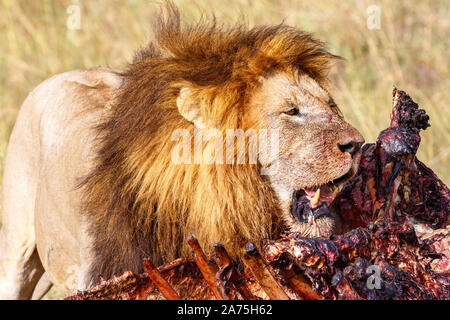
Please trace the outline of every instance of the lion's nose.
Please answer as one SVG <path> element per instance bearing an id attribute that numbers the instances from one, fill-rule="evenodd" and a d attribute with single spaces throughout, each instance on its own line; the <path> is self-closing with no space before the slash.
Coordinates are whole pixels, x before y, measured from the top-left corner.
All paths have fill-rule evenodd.
<path id="1" fill-rule="evenodd" d="M 337 143 L 339 150 L 344 153 L 348 153 L 352 156 L 356 154 L 361 148 L 361 147 L 364 143 L 364 139 L 360 140 L 352 140 L 348 141 L 340 142 Z"/>

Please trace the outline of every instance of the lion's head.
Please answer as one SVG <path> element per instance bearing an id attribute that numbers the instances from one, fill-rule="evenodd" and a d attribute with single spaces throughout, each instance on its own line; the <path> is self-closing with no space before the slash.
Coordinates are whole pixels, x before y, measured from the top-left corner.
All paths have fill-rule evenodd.
<path id="1" fill-rule="evenodd" d="M 356 173 L 361 155 L 360 148 L 364 141 L 360 133 L 353 127 L 344 121 L 332 98 L 326 90 L 310 76 L 294 69 L 286 71 L 279 71 L 263 79 L 260 86 L 251 99 L 251 117 L 263 127 L 273 129 L 277 128 L 280 133 L 280 144 L 279 153 L 270 162 L 271 166 L 276 164 L 274 172 L 267 176 L 270 185 L 276 194 L 283 212 L 284 220 L 291 230 L 299 232 L 306 236 L 328 236 L 332 233 L 338 231 L 339 219 L 332 211 L 328 210 L 342 184 Z M 307 208 L 298 208 L 298 201 L 303 194 L 310 203 Z M 324 210 L 313 210 L 323 205 L 327 205 Z"/>
<path id="2" fill-rule="evenodd" d="M 95 239 L 94 249 L 97 258 L 90 271 L 94 281 L 98 274 L 108 277 L 126 270 L 141 271 L 142 257 L 149 256 L 158 264 L 191 253 L 186 246 L 187 235 L 194 234 L 207 249 L 216 241 L 222 242 L 232 254 L 237 254 L 246 241 L 258 242 L 277 235 L 282 229 L 290 228 L 311 236 L 329 236 L 337 227 L 337 217 L 330 212 L 317 214 L 313 209 L 331 201 L 334 187 L 354 173 L 358 165 L 363 140 L 359 132 L 343 120 L 326 88 L 329 64 L 336 57 L 326 51 L 323 44 L 306 33 L 285 25 L 257 27 L 250 30 L 243 26 L 227 28 L 203 21 L 193 25 L 182 25 L 177 9 L 169 5 L 169 16 L 162 16 L 155 25 L 155 38 L 149 46 L 138 53 L 135 60 L 123 74 L 124 82 L 110 115 L 98 128 L 100 136 L 97 166 L 85 180 L 85 211 L 91 222 L 91 233 Z M 258 161 L 252 164 L 247 154 L 244 163 L 237 161 L 241 151 L 233 141 L 223 143 L 224 150 L 210 148 L 212 144 L 217 147 L 218 136 L 226 137 L 228 131 L 238 129 L 247 134 L 252 129 L 259 135 L 264 130 L 277 131 L 278 152 L 258 148 Z M 181 130 L 187 134 L 180 138 L 195 137 L 196 133 L 214 130 L 218 135 L 201 141 L 201 152 L 207 150 L 215 157 L 229 147 L 238 153 L 232 155 L 232 161 L 195 162 L 195 150 L 188 151 L 188 161 L 178 162 L 173 159 L 174 150 L 179 144 L 173 133 Z M 313 210 L 298 212 L 291 203 L 306 196 Z M 267 175 L 261 175 L 262 169 L 270 169 Z M 245 145 L 250 149 L 250 138 Z"/>

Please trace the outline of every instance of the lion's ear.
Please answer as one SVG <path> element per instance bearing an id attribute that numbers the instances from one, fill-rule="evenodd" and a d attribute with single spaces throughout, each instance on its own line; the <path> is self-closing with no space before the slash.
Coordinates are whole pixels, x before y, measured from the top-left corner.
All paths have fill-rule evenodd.
<path id="1" fill-rule="evenodd" d="M 180 90 L 179 96 L 176 101 L 179 113 L 187 120 L 192 123 L 199 128 L 204 128 L 204 124 L 203 119 L 201 113 L 201 108 L 199 99 L 193 94 L 191 89 L 185 87 Z"/>

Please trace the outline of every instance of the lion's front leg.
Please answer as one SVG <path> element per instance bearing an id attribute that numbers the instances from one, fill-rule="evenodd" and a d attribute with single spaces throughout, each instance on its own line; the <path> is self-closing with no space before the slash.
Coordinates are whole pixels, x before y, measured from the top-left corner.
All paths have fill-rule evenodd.
<path id="1" fill-rule="evenodd" d="M 2 188 L 1 219 L 2 227 L 0 231 L 0 299 L 30 299 L 36 284 L 44 272 L 36 247 L 35 228 L 35 207 L 37 179 L 39 174 L 39 118 L 33 94 L 31 94 L 26 100 L 19 113 L 15 126 L 11 135 L 6 155 Z"/>
<path id="2" fill-rule="evenodd" d="M 0 300 L 5 300 L 30 299 L 32 296 L 34 288 L 44 272 L 44 270 L 35 247 L 31 255 L 28 254 L 29 250 L 23 247 L 19 249 L 21 251 L 12 252 L 12 250 L 2 248 L 0 255 Z M 5 238 L 3 232 L 0 238 L 0 242 L 5 243 Z"/>

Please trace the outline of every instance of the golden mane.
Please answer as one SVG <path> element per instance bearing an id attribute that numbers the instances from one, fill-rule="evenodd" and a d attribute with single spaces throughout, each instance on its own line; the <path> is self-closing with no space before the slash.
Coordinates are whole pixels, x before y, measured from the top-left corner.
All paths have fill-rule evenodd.
<path id="1" fill-rule="evenodd" d="M 285 69 L 298 70 L 309 75 L 321 84 L 325 83 L 330 61 L 336 57 L 324 50 L 324 45 L 306 33 L 282 24 L 275 26 L 262 26 L 249 29 L 244 26 L 219 27 L 214 20 L 203 19 L 194 24 L 186 25 L 181 22 L 178 10 L 171 3 L 167 7 L 168 15 L 161 14 L 154 26 L 155 38 L 146 48 L 138 52 L 134 61 L 123 74 L 124 83 L 117 95 L 116 102 L 107 118 L 98 128 L 99 137 L 96 166 L 81 184 L 85 195 L 83 211 L 90 221 L 90 233 L 94 239 L 95 260 L 90 270 L 91 280 L 96 281 L 99 274 L 106 278 L 127 271 L 142 272 L 142 259 L 148 255 L 157 265 L 190 253 L 185 245 L 188 234 L 194 234 L 207 249 L 216 241 L 220 241 L 232 252 L 237 253 L 246 241 L 261 241 L 277 234 L 280 226 L 278 205 L 270 186 L 260 175 L 258 165 L 222 165 L 174 164 L 171 160 L 171 151 L 175 143 L 171 141 L 172 132 L 177 129 L 193 130 L 193 126 L 179 114 L 176 102 L 181 87 L 188 85 L 199 90 L 209 107 L 202 111 L 204 117 L 220 123 L 222 128 L 236 128 L 247 129 L 241 121 L 250 95 L 255 88 L 258 78 L 274 70 Z"/>

